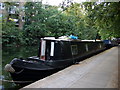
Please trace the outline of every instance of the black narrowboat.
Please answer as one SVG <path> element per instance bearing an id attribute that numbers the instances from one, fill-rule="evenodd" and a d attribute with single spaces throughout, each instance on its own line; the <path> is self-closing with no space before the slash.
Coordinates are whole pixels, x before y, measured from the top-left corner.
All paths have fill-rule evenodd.
<path id="1" fill-rule="evenodd" d="M 35 56 L 29 57 L 25 59 L 14 58 L 10 63 L 5 66 L 5 70 L 9 72 L 10 72 L 11 76 L 13 80 L 17 84 L 21 84 L 30 82 L 34 82 L 35 81 L 43 78 L 52 74 L 56 72 L 80 61 L 85 57 L 95 53 L 101 51 L 105 49 L 105 46 L 103 42 L 102 41 L 88 40 L 70 40 L 72 39 L 66 40 L 58 39 L 42 38 L 40 42 L 40 44 L 38 56 Z"/>

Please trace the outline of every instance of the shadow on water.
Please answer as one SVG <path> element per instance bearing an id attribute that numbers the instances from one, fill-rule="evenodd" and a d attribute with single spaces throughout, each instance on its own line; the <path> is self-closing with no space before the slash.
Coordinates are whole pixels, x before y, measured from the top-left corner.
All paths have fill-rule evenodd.
<path id="1" fill-rule="evenodd" d="M 4 71 L 4 66 L 9 63 L 10 63 L 10 61 L 14 58 L 23 58 L 24 59 L 31 56 L 37 56 L 38 52 L 38 46 L 24 46 L 20 47 L 3 47 L 2 50 L 2 75 L 0 76 L 0 80 L 2 80 L 2 86 L 0 86 L 0 89 L 10 88 L 14 89 L 18 89 L 22 87 L 15 84 L 12 82 L 10 81 L 12 80 L 10 74 L 8 72 Z"/>

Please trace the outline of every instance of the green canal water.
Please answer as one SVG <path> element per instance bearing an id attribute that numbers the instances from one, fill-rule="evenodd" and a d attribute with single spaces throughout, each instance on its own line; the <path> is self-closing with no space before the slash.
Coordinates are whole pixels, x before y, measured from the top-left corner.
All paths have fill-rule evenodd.
<path id="1" fill-rule="evenodd" d="M 4 71 L 4 66 L 9 63 L 10 63 L 11 60 L 15 58 L 19 58 L 22 57 L 24 59 L 31 56 L 37 56 L 38 52 L 38 46 L 24 46 L 20 47 L 3 47 L 2 50 L 2 75 L 0 75 L 0 80 L 2 81 L 2 85 L 0 85 L 0 89 L 10 88 L 14 89 L 18 89 L 22 87 L 18 85 L 17 85 L 10 81 L 12 80 L 10 74 L 8 72 Z"/>

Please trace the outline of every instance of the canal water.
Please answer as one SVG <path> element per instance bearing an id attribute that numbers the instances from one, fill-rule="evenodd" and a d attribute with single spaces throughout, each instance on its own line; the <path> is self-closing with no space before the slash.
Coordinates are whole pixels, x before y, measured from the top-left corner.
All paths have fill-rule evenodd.
<path id="1" fill-rule="evenodd" d="M 38 52 L 38 46 L 23 46 L 19 47 L 3 47 L 2 50 L 2 75 L 0 75 L 0 80 L 2 81 L 2 85 L 0 85 L 0 89 L 10 88 L 14 89 L 18 89 L 22 87 L 18 85 L 17 85 L 13 83 L 10 75 L 8 72 L 4 71 L 4 66 L 9 63 L 10 63 L 10 61 L 14 58 L 18 58 L 22 57 L 24 59 L 31 56 L 37 56 Z"/>

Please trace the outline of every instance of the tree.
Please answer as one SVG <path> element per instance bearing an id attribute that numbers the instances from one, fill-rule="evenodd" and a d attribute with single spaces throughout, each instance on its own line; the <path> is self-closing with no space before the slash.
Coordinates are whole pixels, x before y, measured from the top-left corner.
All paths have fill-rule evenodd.
<path id="1" fill-rule="evenodd" d="M 111 37 L 111 38 L 114 37 L 120 37 L 120 26 L 118 24 L 120 20 L 120 12 L 119 14 L 120 10 L 120 2 L 108 2 L 96 3 L 98 2 L 90 3 L 85 3 L 87 2 L 83 3 L 83 7 L 84 6 L 88 17 L 92 20 L 94 21 L 92 22 L 96 25 L 94 25 L 97 29 L 99 33 L 102 37 L 103 39 L 107 39 Z"/>
<path id="2" fill-rule="evenodd" d="M 73 30 L 75 26 L 72 25 L 74 25 L 71 17 L 72 17 L 74 16 L 67 17 L 69 16 L 65 16 L 67 15 L 61 12 L 63 11 L 57 9 L 60 7 L 46 5 L 42 5 L 42 4 L 43 3 L 29 2 L 25 5 L 25 12 L 26 16 L 25 17 L 26 21 L 24 26 L 25 34 L 25 38 L 27 43 L 30 44 L 32 40 L 32 43 L 36 43 L 37 42 L 36 39 L 44 36 L 53 36 L 57 37 L 68 34 L 69 32 L 73 31 Z M 67 21 L 69 21 L 70 19 L 71 23 Z"/>
<path id="3" fill-rule="evenodd" d="M 10 45 L 8 46 L 16 45 L 16 46 L 21 44 L 22 31 L 21 33 L 18 28 L 15 26 L 15 22 L 9 20 L 9 12 L 8 12 L 10 8 L 10 7 L 15 5 L 15 3 L 11 2 L 12 3 L 8 2 L 3 3 L 5 4 L 5 12 L 2 16 L 2 20 L 1 18 L 2 22 L 2 42 L 3 46 L 7 46 Z"/>

